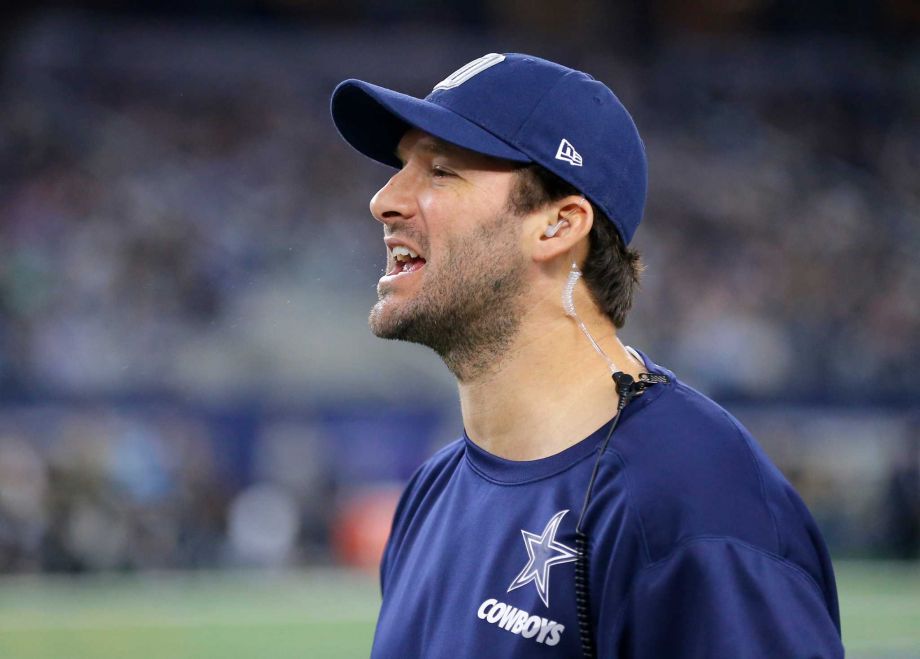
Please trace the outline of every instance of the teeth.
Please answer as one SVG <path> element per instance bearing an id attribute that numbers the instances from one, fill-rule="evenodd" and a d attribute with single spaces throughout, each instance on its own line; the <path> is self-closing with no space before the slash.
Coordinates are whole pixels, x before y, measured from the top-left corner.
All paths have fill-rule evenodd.
<path id="1" fill-rule="evenodd" d="M 399 244 L 392 249 L 392 253 L 398 262 L 404 262 L 414 258 L 418 258 L 418 254 L 406 247 Z"/>

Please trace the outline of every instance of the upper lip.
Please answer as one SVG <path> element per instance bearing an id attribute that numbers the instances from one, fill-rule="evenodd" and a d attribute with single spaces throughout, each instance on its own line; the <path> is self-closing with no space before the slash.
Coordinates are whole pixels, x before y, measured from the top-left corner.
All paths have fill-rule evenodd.
<path id="1" fill-rule="evenodd" d="M 410 242 L 395 236 L 386 236 L 384 241 L 388 249 L 387 258 L 387 264 L 385 272 L 388 275 L 394 274 L 397 270 L 397 262 L 392 250 L 398 246 L 405 247 L 417 254 L 424 260 L 424 258 L 419 249 Z"/>
<path id="2" fill-rule="evenodd" d="M 425 258 L 420 249 L 408 241 L 394 236 L 384 237 L 384 242 L 388 248 L 391 257 L 392 255 L 392 250 L 398 246 L 403 246 L 409 249 L 413 252 L 419 255 L 420 258 Z"/>

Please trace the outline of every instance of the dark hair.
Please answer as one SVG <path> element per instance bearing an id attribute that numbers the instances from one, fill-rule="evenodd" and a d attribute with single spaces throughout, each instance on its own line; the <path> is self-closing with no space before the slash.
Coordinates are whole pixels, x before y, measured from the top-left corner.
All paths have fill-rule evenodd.
<path id="1" fill-rule="evenodd" d="M 639 252 L 625 245 L 612 221 L 589 199 L 594 215 L 594 221 L 589 234 L 589 252 L 582 268 L 583 276 L 594 301 L 619 330 L 624 326 L 627 314 L 631 309 L 643 266 Z M 531 163 L 517 170 L 517 181 L 509 196 L 509 207 L 518 214 L 528 213 L 567 196 L 581 194 L 576 188 L 541 166 Z"/>

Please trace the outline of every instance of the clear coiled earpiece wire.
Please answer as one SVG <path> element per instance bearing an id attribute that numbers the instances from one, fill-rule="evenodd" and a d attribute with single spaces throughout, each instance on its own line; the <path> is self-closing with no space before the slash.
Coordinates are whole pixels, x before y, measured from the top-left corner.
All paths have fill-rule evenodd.
<path id="1" fill-rule="evenodd" d="M 593 337 L 584 322 L 579 316 L 575 307 L 574 296 L 575 287 L 583 275 L 573 259 L 567 281 L 562 294 L 562 301 L 565 314 L 573 319 L 594 349 L 606 362 L 619 394 L 617 410 L 606 436 L 599 448 L 597 457 L 587 486 L 581 511 L 576 526 L 575 596 L 581 648 L 583 656 L 587 659 L 593 659 L 595 655 L 593 636 L 590 619 L 589 577 L 589 557 L 588 538 L 583 529 L 583 524 L 600 464 L 601 457 L 606 450 L 607 446 L 620 417 L 620 413 L 629 400 L 630 396 L 621 385 L 622 373 Z"/>
<path id="2" fill-rule="evenodd" d="M 606 361 L 618 395 L 617 408 L 605 438 L 598 448 L 598 452 L 586 490 L 582 507 L 576 526 L 575 598 L 582 655 L 587 659 L 595 658 L 594 640 L 591 626 L 589 590 L 589 554 L 588 537 L 582 528 L 602 457 L 617 426 L 623 410 L 632 398 L 640 394 L 651 384 L 669 381 L 667 375 L 641 373 L 637 382 L 628 374 L 618 369 L 613 360 L 606 354 L 577 313 L 574 300 L 575 287 L 583 274 L 573 260 L 562 294 L 562 301 L 565 314 L 573 319 L 594 349 Z M 561 220 L 546 229 L 545 235 L 551 239 L 566 221 Z"/>
<path id="3" fill-rule="evenodd" d="M 562 299 L 564 310 L 567 316 L 572 317 L 598 354 L 602 356 L 608 365 L 612 376 L 619 370 L 613 361 L 603 350 L 593 337 L 585 324 L 578 315 L 575 307 L 574 298 L 574 293 L 575 287 L 582 274 L 575 261 L 573 261 L 570 270 L 566 285 L 563 290 Z"/>

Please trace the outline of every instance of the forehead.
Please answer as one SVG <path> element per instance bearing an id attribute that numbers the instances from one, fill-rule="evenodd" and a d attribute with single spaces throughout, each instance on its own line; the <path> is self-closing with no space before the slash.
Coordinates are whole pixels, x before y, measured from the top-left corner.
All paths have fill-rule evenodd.
<path id="1" fill-rule="evenodd" d="M 442 140 L 418 129 L 411 128 L 402 137 L 396 148 L 396 157 L 403 163 L 407 162 L 412 155 L 419 155 L 433 157 L 438 156 L 445 157 L 458 164 L 473 169 L 479 169 L 487 171 L 512 171 L 519 168 L 519 164 L 478 153 Z"/>

